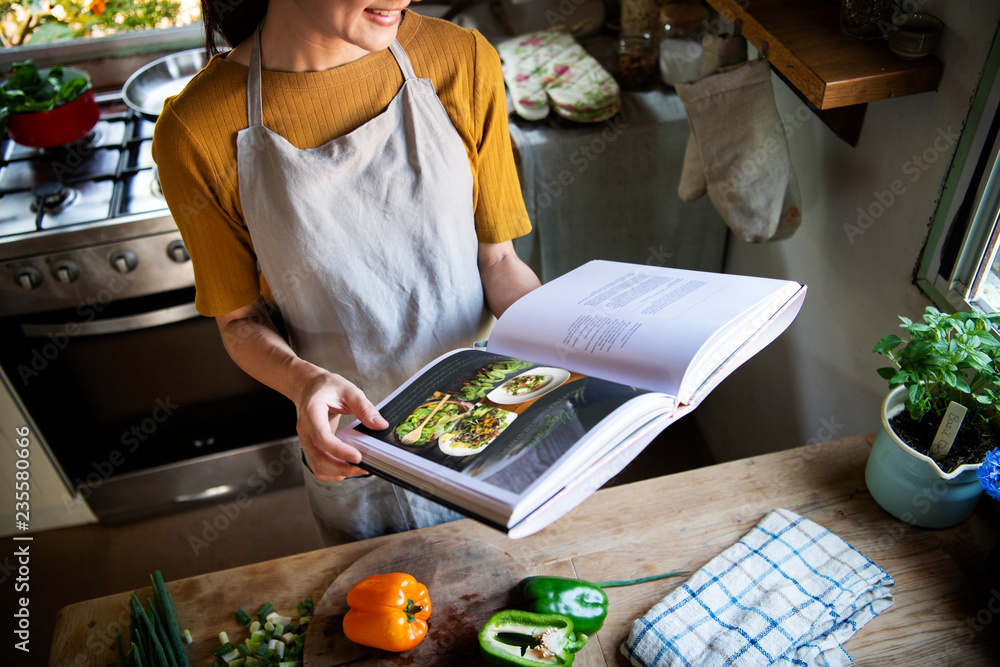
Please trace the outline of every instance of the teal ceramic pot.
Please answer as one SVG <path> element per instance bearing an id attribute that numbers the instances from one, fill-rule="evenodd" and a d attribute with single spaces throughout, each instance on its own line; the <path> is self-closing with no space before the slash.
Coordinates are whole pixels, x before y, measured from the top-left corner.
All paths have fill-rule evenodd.
<path id="1" fill-rule="evenodd" d="M 869 491 L 878 504 L 891 514 L 905 523 L 928 528 L 945 528 L 959 524 L 972 513 L 983 491 L 977 476 L 978 465 L 967 464 L 950 473 L 944 473 L 931 458 L 912 449 L 895 435 L 889 425 L 888 421 L 903 410 L 906 397 L 905 387 L 896 387 L 884 400 L 881 413 L 881 428 L 876 437 L 866 466 L 865 477 Z"/>

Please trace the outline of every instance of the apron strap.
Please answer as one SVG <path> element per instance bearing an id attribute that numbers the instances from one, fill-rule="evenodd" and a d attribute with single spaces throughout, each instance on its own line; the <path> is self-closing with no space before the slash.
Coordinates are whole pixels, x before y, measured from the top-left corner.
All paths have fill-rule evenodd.
<path id="1" fill-rule="evenodd" d="M 397 40 L 394 40 L 389 49 L 396 60 L 404 77 L 404 81 L 417 78 L 410 61 L 404 50 Z"/>
<path id="2" fill-rule="evenodd" d="M 260 42 L 260 26 L 254 31 L 254 40 L 249 67 L 248 78 L 247 98 L 248 112 L 248 127 L 263 125 L 262 110 L 261 76 L 260 53 L 261 49 Z M 405 80 L 415 79 L 416 76 L 409 58 L 396 39 L 390 46 L 390 51 L 396 60 Z"/>
<path id="3" fill-rule="evenodd" d="M 260 53 L 261 49 L 260 40 L 260 26 L 254 31 L 254 41 L 250 60 L 248 76 L 247 97 L 248 123 L 249 127 L 261 126 L 263 124 L 262 113 L 261 76 Z"/>

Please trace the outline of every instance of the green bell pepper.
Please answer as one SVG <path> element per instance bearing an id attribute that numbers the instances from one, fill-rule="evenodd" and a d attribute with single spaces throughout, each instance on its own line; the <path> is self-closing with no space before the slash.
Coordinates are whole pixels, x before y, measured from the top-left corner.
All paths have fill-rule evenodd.
<path id="1" fill-rule="evenodd" d="M 587 635 L 594 634 L 602 627 L 608 613 L 609 598 L 600 586 L 587 581 L 551 576 L 530 576 L 520 581 L 516 587 L 516 592 L 523 601 L 525 609 L 533 612 L 547 614 L 558 614 L 572 618 L 575 631 Z"/>
<path id="2" fill-rule="evenodd" d="M 555 665 L 568 666 L 572 664 L 575 655 L 587 642 L 587 636 L 575 633 L 572 619 L 556 614 L 540 614 L 519 610 L 506 610 L 494 614 L 482 627 L 478 636 L 482 654 L 488 663 L 497 667 L 535 667 L 541 665 Z"/>
<path id="3" fill-rule="evenodd" d="M 523 608 L 532 612 L 547 614 L 558 614 L 569 617 L 573 622 L 575 631 L 585 635 L 593 635 L 603 626 L 608 613 L 609 599 L 603 588 L 627 586 L 689 573 L 683 571 L 656 575 L 630 580 L 620 580 L 595 583 L 577 579 L 549 576 L 530 576 L 520 581 L 517 585 L 515 591 L 520 596 Z"/>

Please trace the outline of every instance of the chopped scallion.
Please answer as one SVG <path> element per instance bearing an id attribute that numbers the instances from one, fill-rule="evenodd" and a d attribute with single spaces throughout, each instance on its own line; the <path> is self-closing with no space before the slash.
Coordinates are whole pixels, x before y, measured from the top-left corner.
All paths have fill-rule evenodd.
<path id="1" fill-rule="evenodd" d="M 269 603 L 266 603 L 259 609 L 256 615 L 260 621 L 262 623 L 266 622 L 268 614 L 274 610 L 273 604 Z"/>
<path id="2" fill-rule="evenodd" d="M 233 645 L 227 639 L 227 641 L 214 651 L 213 651 L 212 655 L 216 657 L 222 657 L 230 652 L 235 650 Z"/>

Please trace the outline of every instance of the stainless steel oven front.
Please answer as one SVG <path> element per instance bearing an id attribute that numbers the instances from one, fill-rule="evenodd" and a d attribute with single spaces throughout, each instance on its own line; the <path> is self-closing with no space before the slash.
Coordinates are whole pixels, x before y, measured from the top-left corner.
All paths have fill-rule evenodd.
<path id="1" fill-rule="evenodd" d="M 195 310 L 193 273 L 180 236 L 163 202 L 148 151 L 152 125 L 128 112 L 113 97 L 102 105 L 102 120 L 84 143 L 48 151 L 33 151 L 9 142 L 0 142 L 0 335 L 0 369 L 63 473 L 102 521 L 112 523 L 147 517 L 244 493 L 252 494 L 302 481 L 292 402 L 247 376 L 225 353 L 214 319 L 201 317 Z"/>
<path id="2" fill-rule="evenodd" d="M 2 324 L 0 360 L 8 379 L 69 481 L 102 521 L 111 523 L 143 518 L 243 493 L 253 494 L 297 482 L 300 476 L 294 428 L 295 416 L 291 402 L 250 378 L 230 360 L 222 346 L 214 320 L 199 316 L 193 307 L 193 289 L 185 289 L 101 305 L 100 300 L 82 308 L 5 319 Z"/>

